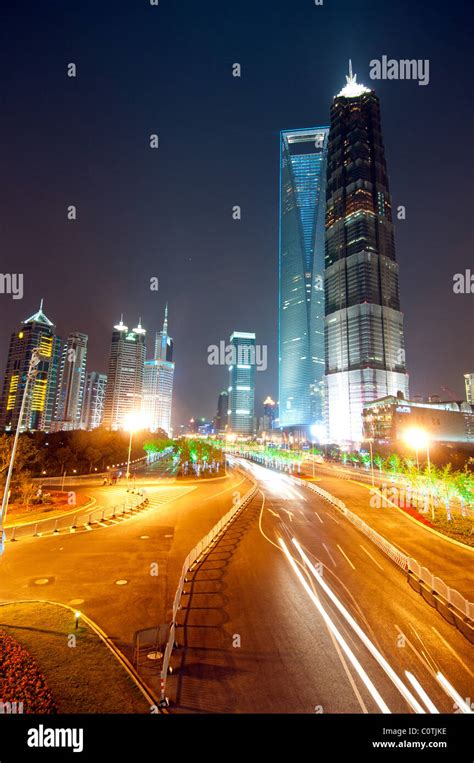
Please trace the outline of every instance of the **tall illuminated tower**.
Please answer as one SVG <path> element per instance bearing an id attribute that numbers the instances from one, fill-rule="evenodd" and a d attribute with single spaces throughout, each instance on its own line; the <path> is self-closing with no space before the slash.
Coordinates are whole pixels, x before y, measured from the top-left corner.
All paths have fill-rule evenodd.
<path id="1" fill-rule="evenodd" d="M 326 170 L 328 127 L 281 131 L 280 154 L 280 236 L 279 259 L 279 402 L 281 427 L 306 427 L 324 420 L 324 237 Z"/>
<path id="2" fill-rule="evenodd" d="M 88 335 L 78 332 L 69 334 L 67 341 L 63 346 L 59 371 L 58 384 L 53 424 L 51 428 L 55 430 L 70 430 L 80 428 L 86 375 L 86 364 Z"/>
<path id="3" fill-rule="evenodd" d="M 32 350 L 38 347 L 43 357 L 37 368 L 37 374 L 30 388 L 21 425 L 21 431 L 36 430 L 49 430 L 53 416 L 58 377 L 58 372 L 61 349 L 61 340 L 55 333 L 55 326 L 47 317 L 43 311 L 43 300 L 41 300 L 39 310 L 23 322 L 19 331 L 14 332 L 11 337 L 0 405 L 0 430 L 13 431 L 17 428 L 20 409 Z"/>
<path id="4" fill-rule="evenodd" d="M 357 82 L 351 63 L 346 85 L 332 102 L 328 150 L 325 274 L 325 322 L 328 434 L 330 441 L 360 441 L 362 436 L 362 409 L 367 402 L 400 392 L 408 398 L 408 380 L 405 364 L 403 321 L 399 297 L 399 269 L 396 261 L 389 185 L 381 129 L 379 100 L 374 91 Z"/>
<path id="5" fill-rule="evenodd" d="M 251 435 L 254 431 L 255 383 L 256 366 L 255 361 L 256 339 L 255 333 L 234 331 L 230 338 L 230 344 L 233 349 L 233 363 L 229 367 L 229 401 L 228 420 L 231 432 L 243 435 Z"/>
<path id="6" fill-rule="evenodd" d="M 171 435 L 172 400 L 175 364 L 173 360 L 173 351 L 174 347 L 172 338 L 168 334 L 168 305 L 166 305 L 163 326 L 162 330 L 156 334 L 155 349 L 155 359 L 145 361 L 144 368 L 144 384 L 143 407 L 144 420 L 151 431 L 162 430 Z"/>
<path id="7" fill-rule="evenodd" d="M 127 418 L 139 415 L 142 407 L 145 352 L 145 338 L 146 332 L 139 321 L 138 326 L 130 331 L 121 318 L 120 322 L 114 326 L 112 338 L 104 406 L 103 426 L 113 430 L 125 428 L 127 424 Z"/>

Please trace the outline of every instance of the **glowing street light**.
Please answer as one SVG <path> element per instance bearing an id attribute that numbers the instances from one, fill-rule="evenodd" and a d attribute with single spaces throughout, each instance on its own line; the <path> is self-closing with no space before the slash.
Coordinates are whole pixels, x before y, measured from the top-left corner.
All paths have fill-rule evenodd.
<path id="1" fill-rule="evenodd" d="M 124 420 L 124 427 L 130 434 L 128 454 L 126 477 L 128 480 L 130 476 L 130 465 L 132 442 L 133 433 L 145 428 L 145 421 L 141 412 L 135 412 L 127 415 Z"/>
<path id="2" fill-rule="evenodd" d="M 414 449 L 416 453 L 417 467 L 419 472 L 419 456 L 418 454 L 420 449 L 426 449 L 429 473 L 431 473 L 429 450 L 429 437 L 426 431 L 418 427 L 412 427 L 404 431 L 403 438 L 405 443 Z"/>

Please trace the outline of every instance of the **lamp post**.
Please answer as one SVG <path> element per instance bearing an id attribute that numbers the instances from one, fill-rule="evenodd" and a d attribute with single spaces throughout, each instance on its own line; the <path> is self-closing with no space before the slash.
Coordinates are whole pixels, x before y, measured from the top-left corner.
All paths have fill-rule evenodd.
<path id="1" fill-rule="evenodd" d="M 410 446 L 415 449 L 417 462 L 417 468 L 419 474 L 419 449 L 424 449 L 426 450 L 429 481 L 429 495 L 432 517 L 434 520 L 434 508 L 432 504 L 431 481 L 431 477 L 430 444 L 430 439 L 428 433 L 422 429 L 417 427 L 413 427 L 406 430 L 404 434 L 404 441 Z"/>
<path id="2" fill-rule="evenodd" d="M 375 484 L 374 479 L 374 472 L 373 451 L 373 442 L 372 438 L 368 438 L 369 445 L 370 451 L 371 476 L 372 484 L 372 488 Z"/>
<path id="3" fill-rule="evenodd" d="M 14 463 L 24 412 L 26 405 L 30 383 L 36 376 L 38 372 L 37 367 L 43 358 L 38 348 L 35 348 L 32 352 L 29 364 L 17 425 L 15 433 L 10 462 L 5 485 L 0 516 L 0 541 L 3 537 L 3 527 L 6 517 L 10 492 L 10 486 Z"/>
<path id="4" fill-rule="evenodd" d="M 128 480 L 130 476 L 130 466 L 131 456 L 132 442 L 133 434 L 138 431 L 144 427 L 142 415 L 138 412 L 129 414 L 125 419 L 125 429 L 130 431 L 127 464 L 126 479 Z"/>

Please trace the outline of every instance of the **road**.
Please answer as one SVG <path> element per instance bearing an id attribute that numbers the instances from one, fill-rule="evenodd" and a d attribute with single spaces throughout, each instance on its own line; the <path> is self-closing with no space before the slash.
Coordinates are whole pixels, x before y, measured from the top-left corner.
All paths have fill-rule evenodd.
<path id="1" fill-rule="evenodd" d="M 205 482 L 157 481 L 152 478 L 146 480 L 149 506 L 135 515 L 95 524 L 90 527 L 81 525 L 72 533 L 68 527 L 57 534 L 47 533 L 40 537 L 30 537 L 7 543 L 5 552 L 0 559 L 1 600 L 37 599 L 56 601 L 74 606 L 97 622 L 120 647 L 128 657 L 132 659 L 134 635 L 138 629 L 151 627 L 170 620 L 170 608 L 185 556 L 231 506 L 236 492 L 246 493 L 250 483 L 237 472 L 226 477 Z M 115 488 L 104 488 L 104 496 L 114 494 Z M 151 573 L 156 563 L 158 575 Z"/>
<path id="2" fill-rule="evenodd" d="M 316 484 L 344 502 L 347 506 L 378 532 L 407 555 L 412 557 L 451 587 L 457 590 L 472 602 L 474 595 L 473 575 L 465 574 L 472 569 L 474 560 L 474 548 L 467 548 L 432 532 L 396 506 L 386 505 L 382 508 L 374 508 L 370 505 L 371 485 L 358 479 L 351 474 L 347 475 L 339 469 L 318 465 L 315 470 Z M 387 485 L 391 485 L 387 478 Z"/>
<path id="3" fill-rule="evenodd" d="M 451 713 L 457 710 L 450 688 L 445 689 L 436 677 L 438 670 L 463 699 L 473 697 L 470 643 L 410 588 L 402 572 L 360 532 L 319 496 L 292 483 L 287 476 L 247 463 L 260 485 L 256 498 L 189 578 L 178 630 L 183 647 L 173 654 L 174 674 L 167 682 L 173 712 L 327 713 L 348 712 L 405 712 L 422 708 Z M 309 592 L 304 587 L 278 541 L 282 539 L 295 559 L 302 560 L 291 539 L 296 538 L 312 563 L 322 565 L 322 577 L 303 573 Z M 415 689 L 405 671 L 410 673 L 422 688 Z M 346 607 L 349 623 L 337 606 Z M 386 671 L 397 674 L 393 681 Z M 316 605 L 310 594 L 316 593 Z"/>

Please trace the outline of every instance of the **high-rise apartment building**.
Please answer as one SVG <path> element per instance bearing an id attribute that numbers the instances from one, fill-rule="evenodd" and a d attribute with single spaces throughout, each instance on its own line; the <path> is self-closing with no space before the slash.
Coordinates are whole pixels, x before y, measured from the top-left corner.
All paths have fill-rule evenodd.
<path id="1" fill-rule="evenodd" d="M 168 334 L 168 307 L 166 304 L 163 327 L 161 331 L 157 333 L 155 344 L 155 359 L 145 361 L 144 368 L 143 415 L 147 427 L 152 431 L 162 430 L 169 434 L 171 433 L 172 401 L 175 363 L 173 361 L 173 341 Z"/>
<path id="2" fill-rule="evenodd" d="M 229 387 L 229 416 L 230 430 L 234 433 L 251 435 L 254 430 L 255 373 L 256 369 L 256 338 L 255 333 L 241 332 L 234 332 L 230 338 L 230 344 L 233 348 L 233 363 L 229 367 L 230 382 Z"/>
<path id="3" fill-rule="evenodd" d="M 39 310 L 23 322 L 20 329 L 11 335 L 0 406 L 0 431 L 14 431 L 17 427 L 32 351 L 37 347 L 40 351 L 42 358 L 37 368 L 36 376 L 30 386 L 21 424 L 21 431 L 40 430 L 49 431 L 53 416 L 57 387 L 60 356 L 62 344 L 60 338 L 56 336 L 54 324 L 49 320 L 43 311 L 43 301 L 42 299 Z"/>
<path id="4" fill-rule="evenodd" d="M 403 323 L 399 297 L 399 271 L 396 259 L 389 186 L 381 128 L 379 102 L 375 92 L 358 83 L 350 68 L 347 84 L 332 102 L 328 149 L 325 274 L 325 321 L 328 436 L 330 441 L 360 441 L 362 437 L 362 411 L 366 403 L 387 396 L 408 395 L 408 378 L 406 374 Z"/>
<path id="5" fill-rule="evenodd" d="M 128 427 L 128 418 L 139 417 L 142 409 L 145 350 L 145 338 L 146 332 L 139 321 L 138 326 L 130 331 L 121 318 L 120 322 L 114 326 L 112 337 L 104 406 L 103 426 L 115 430 Z"/>
<path id="6" fill-rule="evenodd" d="M 70 430 L 80 428 L 85 384 L 88 335 L 81 333 L 75 332 L 70 334 L 62 350 L 59 372 L 54 418 L 52 429 L 57 430 Z"/>
<path id="7" fill-rule="evenodd" d="M 280 211 L 279 282 L 279 406 L 281 427 L 306 427 L 324 420 L 324 364 L 324 267 L 327 141 L 328 127 L 307 128 L 281 131 L 280 154 Z"/>
<path id="8" fill-rule="evenodd" d="M 82 407 L 81 428 L 91 430 L 99 427 L 102 423 L 104 412 L 105 394 L 107 382 L 107 375 L 99 372 L 89 372 L 87 374 L 84 392 L 84 398 Z"/>

